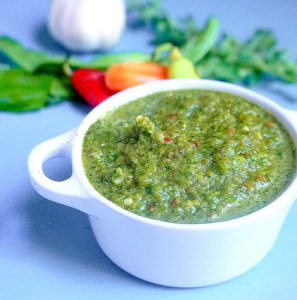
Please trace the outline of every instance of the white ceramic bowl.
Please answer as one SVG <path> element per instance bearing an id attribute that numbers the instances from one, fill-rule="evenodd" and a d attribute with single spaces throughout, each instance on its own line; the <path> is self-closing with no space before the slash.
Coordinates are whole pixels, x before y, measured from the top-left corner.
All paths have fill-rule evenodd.
<path id="1" fill-rule="evenodd" d="M 238 86 L 215 81 L 195 80 L 169 80 L 150 83 L 126 90 L 113 96 L 98 106 L 88 114 L 78 128 L 43 143 L 34 148 L 30 154 L 28 161 L 28 167 L 31 180 L 34 187 L 39 194 L 51 200 L 80 210 L 88 214 L 94 234 L 101 248 L 112 261 L 123 269 L 139 278 L 162 285 L 178 287 L 199 287 L 219 283 L 235 277 L 247 271 L 262 259 L 270 250 L 276 239 L 286 216 L 295 199 L 297 191 L 296 176 L 290 185 L 275 201 L 263 208 L 251 214 L 229 221 L 205 224 L 177 224 L 154 220 L 136 215 L 121 208 L 105 198 L 94 189 L 87 179 L 83 169 L 81 157 L 83 138 L 90 125 L 109 110 L 125 103 L 155 92 L 184 89 L 204 89 L 227 92 L 244 97 L 271 112 L 287 129 L 296 143 L 297 139 L 297 112 L 286 110 L 263 96 Z M 72 160 L 72 174 L 70 178 L 61 182 L 54 181 L 46 177 L 42 168 L 45 161 L 57 156 L 63 156 Z"/>

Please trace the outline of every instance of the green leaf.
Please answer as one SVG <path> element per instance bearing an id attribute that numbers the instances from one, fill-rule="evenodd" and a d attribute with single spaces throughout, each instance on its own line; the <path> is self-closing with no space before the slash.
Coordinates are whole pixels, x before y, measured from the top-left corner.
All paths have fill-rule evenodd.
<path id="1" fill-rule="evenodd" d="M 19 69 L 11 69 L 9 70 L 0 70 L 0 110 L 6 111 L 21 112 L 39 109 L 49 104 L 48 98 L 51 96 L 56 100 L 62 100 L 63 98 L 67 98 L 70 92 L 67 89 L 65 84 L 52 74 L 31 74 Z"/>
<path id="2" fill-rule="evenodd" d="M 197 33 L 199 29 L 195 22 L 193 17 L 189 16 L 182 18 L 174 19 L 163 6 L 161 0 L 130 0 L 128 3 L 128 16 L 129 26 L 134 29 L 149 29 L 152 33 L 153 36 L 150 42 L 154 45 L 159 45 L 165 43 L 171 43 L 175 46 L 181 46 L 186 43 L 187 40 Z"/>
<path id="3" fill-rule="evenodd" d="M 229 82 L 236 82 L 240 79 L 238 67 L 235 65 L 231 65 L 226 62 L 219 57 L 210 56 L 209 58 L 204 60 L 200 63 L 197 65 L 198 74 L 200 74 L 202 78 L 208 78 L 221 80 Z"/>
<path id="4" fill-rule="evenodd" d="M 204 29 L 190 39 L 181 49 L 182 53 L 191 60 L 195 64 L 199 62 L 211 49 L 214 46 L 218 36 L 219 30 L 219 22 L 216 18 L 212 17 L 207 20 Z"/>
<path id="5" fill-rule="evenodd" d="M 49 56 L 42 52 L 30 50 L 25 49 L 22 45 L 15 40 L 9 37 L 5 36 L 0 36 L 0 52 L 14 64 L 20 68 L 28 72 L 33 72 L 44 65 L 49 65 L 51 64 L 61 66 L 65 60 L 65 56 Z"/>
<path id="6" fill-rule="evenodd" d="M 50 97 L 55 99 L 55 100 L 59 101 L 63 99 L 69 99 L 73 96 L 75 95 L 73 90 L 70 84 L 69 79 L 65 76 L 56 77 L 58 76 L 54 77 L 53 78 L 50 87 L 49 91 L 49 95 Z"/>
<path id="7" fill-rule="evenodd" d="M 297 63 L 292 61 L 285 50 L 279 49 L 275 36 L 270 31 L 264 30 L 257 30 L 250 39 L 243 43 L 238 41 L 229 35 L 224 35 L 221 41 L 215 45 L 202 61 L 198 65 L 198 70 L 200 67 L 202 76 L 206 78 L 210 78 L 219 79 L 232 82 L 240 82 L 249 85 L 255 84 L 262 79 L 271 80 L 276 79 L 292 83 L 297 82 Z"/>
<path id="8" fill-rule="evenodd" d="M 150 61 L 151 57 L 148 54 L 140 52 L 124 52 L 120 53 L 116 53 L 106 54 L 96 56 L 88 62 L 84 62 L 74 57 L 71 57 L 68 61 L 69 66 L 75 68 L 92 68 L 96 69 L 105 70 L 111 65 L 117 63 L 119 63 L 129 61 Z"/>
<path id="9" fill-rule="evenodd" d="M 272 32 L 268 30 L 258 29 L 260 30 L 256 30 L 252 37 L 246 42 L 245 47 L 246 48 L 250 51 L 260 52 L 267 51 L 273 48 L 276 44 L 276 39 Z"/>
<path id="10" fill-rule="evenodd" d="M 18 67 L 25 71 L 32 73 L 38 71 L 44 73 L 62 73 L 63 64 L 67 61 L 70 67 L 81 68 L 86 67 L 104 70 L 113 64 L 128 61 L 150 61 L 150 55 L 140 52 L 128 52 L 105 54 L 95 56 L 91 60 L 86 62 L 74 57 L 68 59 L 64 56 L 50 56 L 42 52 L 26 49 L 17 41 L 6 36 L 0 36 L 0 53 L 10 60 L 13 65 Z"/>
<path id="11" fill-rule="evenodd" d="M 128 1 L 127 9 L 129 17 L 129 25 L 133 28 L 140 28 L 148 26 L 150 26 L 153 19 L 157 16 L 163 15 L 165 12 L 161 4 L 161 0 L 146 0 L 142 1 L 136 0 L 132 0 Z"/>

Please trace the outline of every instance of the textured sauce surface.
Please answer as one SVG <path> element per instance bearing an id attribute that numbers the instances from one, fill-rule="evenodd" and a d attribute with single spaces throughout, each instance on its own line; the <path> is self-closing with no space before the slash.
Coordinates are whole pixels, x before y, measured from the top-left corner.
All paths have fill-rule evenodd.
<path id="1" fill-rule="evenodd" d="M 107 113 L 104 117 L 97 120 L 89 129 L 84 137 L 82 159 L 86 174 L 90 182 L 97 191 L 121 207 L 138 215 L 160 220 L 177 223 L 206 223 L 232 219 L 256 211 L 274 200 L 286 187 L 294 176 L 296 168 L 295 146 L 285 129 L 270 113 L 240 97 L 226 93 L 201 90 L 180 90 L 155 94 L 136 100 Z"/>

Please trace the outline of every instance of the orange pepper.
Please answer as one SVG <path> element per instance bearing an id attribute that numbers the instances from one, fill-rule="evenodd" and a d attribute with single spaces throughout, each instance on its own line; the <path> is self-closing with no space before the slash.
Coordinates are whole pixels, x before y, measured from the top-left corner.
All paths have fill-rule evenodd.
<path id="1" fill-rule="evenodd" d="M 111 90 L 116 91 L 120 91 L 128 88 L 134 86 L 144 83 L 152 81 L 166 79 L 167 77 L 167 68 L 159 64 L 152 62 L 124 62 L 122 63 L 114 64 L 109 67 L 106 72 L 105 76 L 105 82 L 107 87 Z"/>

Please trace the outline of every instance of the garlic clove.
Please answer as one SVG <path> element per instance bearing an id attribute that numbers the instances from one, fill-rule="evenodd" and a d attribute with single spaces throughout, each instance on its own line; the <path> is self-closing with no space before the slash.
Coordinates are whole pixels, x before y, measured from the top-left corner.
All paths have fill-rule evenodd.
<path id="1" fill-rule="evenodd" d="M 50 9 L 48 21 L 48 29 L 54 39 L 59 42 L 65 47 L 71 50 L 80 51 L 91 51 L 101 49 L 103 50 L 108 49 L 115 45 L 119 39 L 126 23 L 125 4 L 123 0 L 110 0 L 106 1 L 102 0 L 52 0 L 52 4 Z"/>

